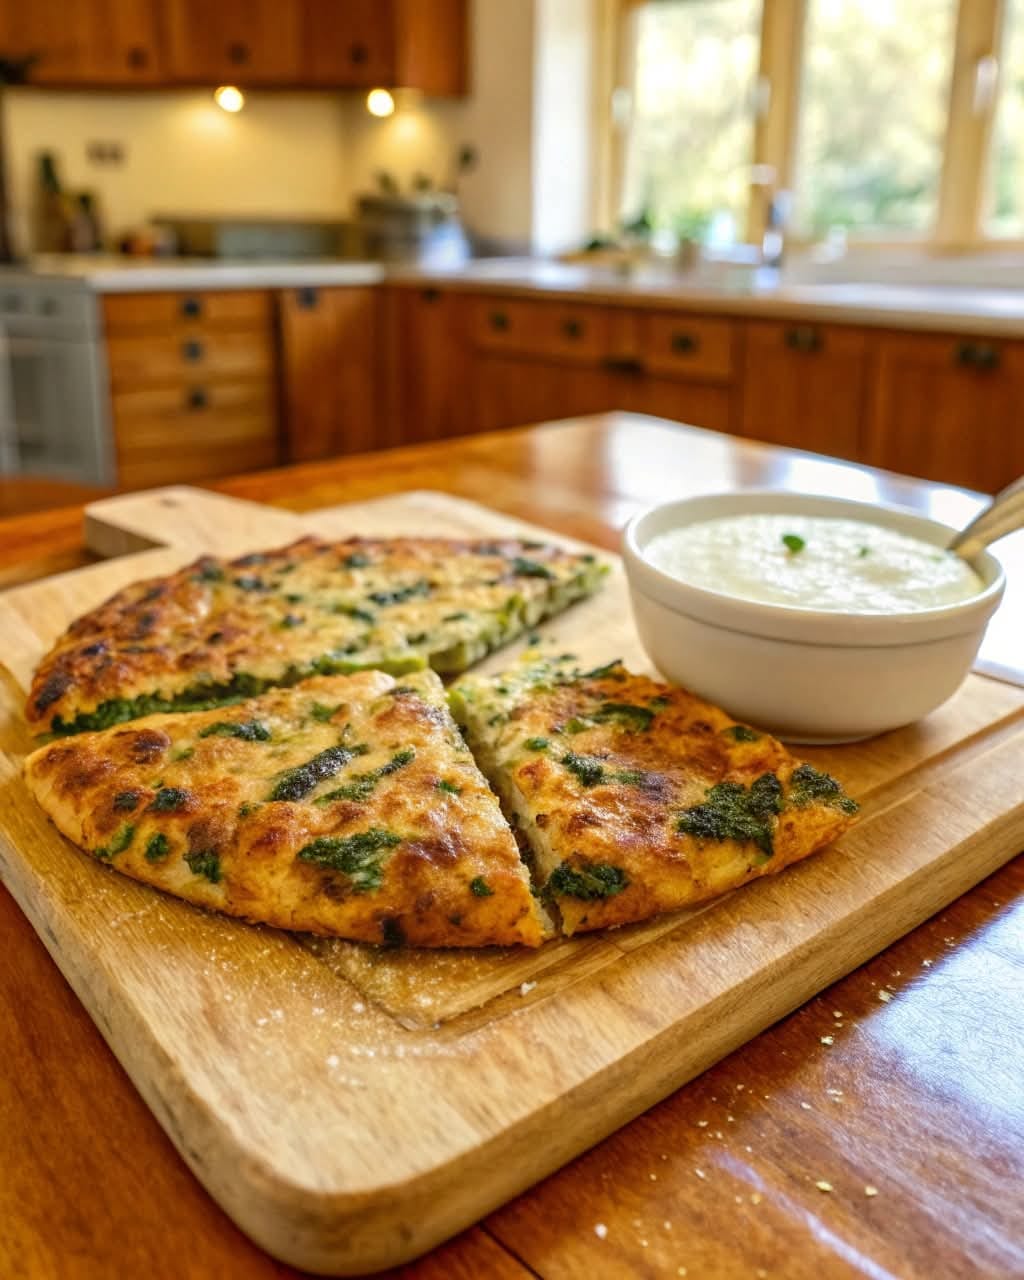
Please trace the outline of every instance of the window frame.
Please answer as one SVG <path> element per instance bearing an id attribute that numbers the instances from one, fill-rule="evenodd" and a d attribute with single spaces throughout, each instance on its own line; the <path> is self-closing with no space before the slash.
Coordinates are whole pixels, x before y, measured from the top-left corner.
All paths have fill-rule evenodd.
<path id="1" fill-rule="evenodd" d="M 909 248 L 939 254 L 1024 249 L 1024 239 L 992 236 L 985 233 L 984 216 L 991 155 L 991 139 L 999 97 L 1003 27 L 1010 0 L 957 0 L 951 76 L 946 105 L 946 123 L 935 220 L 923 234 L 896 238 L 850 235 L 851 249 Z M 753 173 L 775 175 L 771 183 L 751 180 L 746 222 L 747 241 L 756 244 L 762 239 L 772 190 L 792 190 L 796 176 L 796 153 L 808 0 L 762 0 L 757 107 L 753 122 Z M 599 187 L 594 203 L 602 224 L 610 230 L 619 222 L 628 127 L 615 122 L 611 103 L 616 89 L 631 92 L 635 61 L 631 44 L 631 11 L 652 0 L 602 0 L 603 39 L 608 50 L 598 88 L 605 107 L 598 161 Z M 997 70 L 992 90 L 984 101 L 975 101 L 978 66 L 986 58 L 995 59 Z M 812 243 L 790 232 L 791 244 Z"/>

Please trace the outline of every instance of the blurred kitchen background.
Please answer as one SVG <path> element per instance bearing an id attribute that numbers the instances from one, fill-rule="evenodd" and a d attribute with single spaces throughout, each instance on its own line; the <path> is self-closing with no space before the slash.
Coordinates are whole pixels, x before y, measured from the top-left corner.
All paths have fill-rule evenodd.
<path id="1" fill-rule="evenodd" d="M 1024 0 L 219 0 L 0 0 L 0 514 L 45 507 L 119 489 L 208 480 L 237 472 L 611 409 L 629 409 L 992 491 L 1024 470 Z"/>

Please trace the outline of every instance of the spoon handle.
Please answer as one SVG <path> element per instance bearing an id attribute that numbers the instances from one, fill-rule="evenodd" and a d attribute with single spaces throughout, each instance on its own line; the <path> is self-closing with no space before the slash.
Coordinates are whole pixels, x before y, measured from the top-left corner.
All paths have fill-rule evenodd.
<path id="1" fill-rule="evenodd" d="M 949 542 L 948 548 L 968 560 L 992 542 L 1024 526 L 1024 477 L 1021 477 L 999 492 L 989 505 Z"/>

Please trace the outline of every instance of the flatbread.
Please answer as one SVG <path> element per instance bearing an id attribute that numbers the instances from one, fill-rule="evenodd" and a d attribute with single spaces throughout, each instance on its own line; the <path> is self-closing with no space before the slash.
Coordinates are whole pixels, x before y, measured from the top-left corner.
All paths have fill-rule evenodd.
<path id="1" fill-rule="evenodd" d="M 630 673 L 617 661 L 585 674 L 568 657 L 552 661 L 527 661 L 495 678 L 464 676 L 450 691 L 451 706 L 481 767 L 497 791 L 533 863 L 535 883 L 556 908 L 565 934 L 636 921 L 716 896 L 760 876 L 777 872 L 828 844 L 850 825 L 857 807 L 833 778 L 794 758 L 777 740 L 742 724 L 685 690 Z"/>
<path id="2" fill-rule="evenodd" d="M 443 673 L 459 672 L 536 623 L 596 590 L 607 569 L 592 555 L 570 553 L 553 545 L 520 540 L 362 539 L 328 542 L 309 537 L 286 547 L 228 560 L 206 557 L 172 575 L 132 584 L 72 624 L 41 663 L 32 682 L 26 714 L 35 733 L 66 733 L 93 730 L 152 713 L 216 706 L 312 676 L 378 668 L 396 674 L 429 666 Z"/>
<path id="3" fill-rule="evenodd" d="M 126 725 L 55 741 L 32 753 L 24 764 L 25 779 L 37 800 L 66 838 L 115 869 L 198 905 L 284 928 L 372 942 L 438 947 L 539 944 L 549 931 L 512 834 L 446 708 L 441 681 L 429 670 L 401 678 L 374 671 L 345 676 L 317 677 L 217 710 L 149 716 Z"/>

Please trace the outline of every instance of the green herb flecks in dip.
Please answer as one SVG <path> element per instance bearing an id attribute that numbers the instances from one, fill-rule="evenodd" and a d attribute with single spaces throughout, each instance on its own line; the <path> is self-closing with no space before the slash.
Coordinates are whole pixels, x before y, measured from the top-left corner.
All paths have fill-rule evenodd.
<path id="1" fill-rule="evenodd" d="M 483 876 L 476 876 L 470 883 L 470 889 L 474 896 L 483 897 L 493 896 L 494 891 L 489 886 Z"/>

